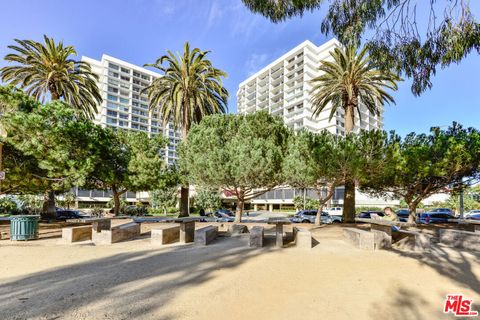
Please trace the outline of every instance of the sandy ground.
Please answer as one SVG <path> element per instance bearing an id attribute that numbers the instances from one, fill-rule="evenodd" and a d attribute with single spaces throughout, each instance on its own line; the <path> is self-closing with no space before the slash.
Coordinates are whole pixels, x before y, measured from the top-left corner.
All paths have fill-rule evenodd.
<path id="1" fill-rule="evenodd" d="M 451 249 L 439 245 L 429 254 L 421 254 L 395 249 L 387 251 L 367 252 L 356 249 L 341 240 L 341 226 L 328 226 L 313 230 L 318 244 L 310 250 L 289 247 L 278 249 L 273 247 L 274 238 L 269 238 L 264 249 L 247 248 L 248 236 L 223 237 L 206 247 L 183 245 L 151 246 L 147 235 L 141 239 L 107 246 L 95 246 L 89 242 L 72 245 L 61 244 L 54 236 L 41 240 L 20 244 L 0 240 L 0 319 L 7 319 L 264 319 L 452 319 L 442 313 L 446 293 L 461 293 L 472 299 L 480 310 L 480 255 Z"/>

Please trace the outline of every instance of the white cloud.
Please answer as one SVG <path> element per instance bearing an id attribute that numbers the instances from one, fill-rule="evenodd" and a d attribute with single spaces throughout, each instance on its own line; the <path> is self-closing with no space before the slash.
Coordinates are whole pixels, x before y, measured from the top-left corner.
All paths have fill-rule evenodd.
<path id="1" fill-rule="evenodd" d="M 261 69 L 262 68 L 266 66 L 269 58 L 269 55 L 266 53 L 257 54 L 259 53 L 252 53 L 248 58 L 245 63 L 245 69 L 248 75 L 249 76 L 255 73 Z"/>

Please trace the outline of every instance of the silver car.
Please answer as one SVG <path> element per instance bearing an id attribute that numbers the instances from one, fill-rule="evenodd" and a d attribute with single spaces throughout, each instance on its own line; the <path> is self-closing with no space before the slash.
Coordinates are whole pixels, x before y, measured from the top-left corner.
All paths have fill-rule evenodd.
<path id="1" fill-rule="evenodd" d="M 291 218 L 291 221 L 297 223 L 315 223 L 316 216 L 317 212 L 317 210 L 301 210 L 296 213 L 294 217 Z M 327 213 L 323 211 L 320 218 L 320 222 L 323 224 L 331 224 L 333 221 L 332 217 Z"/>

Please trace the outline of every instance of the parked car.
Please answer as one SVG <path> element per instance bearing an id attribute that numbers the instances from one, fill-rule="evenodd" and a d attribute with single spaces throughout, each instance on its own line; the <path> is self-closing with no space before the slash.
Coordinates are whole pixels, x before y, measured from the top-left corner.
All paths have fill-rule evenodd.
<path id="1" fill-rule="evenodd" d="M 332 217 L 332 222 L 335 223 L 341 223 L 343 221 L 343 217 L 340 215 L 330 215 L 331 219 Z"/>
<path id="2" fill-rule="evenodd" d="M 84 218 L 84 216 L 80 211 L 76 210 L 61 209 L 57 209 L 56 212 L 56 219 L 59 220 L 75 219 Z"/>
<path id="3" fill-rule="evenodd" d="M 384 212 L 380 211 L 362 211 L 364 212 L 360 212 L 357 216 L 357 218 L 361 218 L 370 219 L 372 214 L 375 214 L 381 217 L 383 217 L 385 215 Z"/>
<path id="4" fill-rule="evenodd" d="M 448 208 L 437 208 L 428 212 L 435 213 L 444 213 L 449 214 L 453 216 L 454 215 L 452 210 Z"/>
<path id="5" fill-rule="evenodd" d="M 452 219 L 456 219 L 456 218 L 453 214 L 434 212 L 426 212 L 428 213 L 424 213 L 420 214 L 419 221 L 417 222 L 425 224 L 436 223 L 446 223 L 450 222 L 447 220 Z"/>
<path id="6" fill-rule="evenodd" d="M 230 210 L 226 209 L 219 209 L 215 211 L 215 214 L 218 213 L 224 214 L 230 216 L 230 217 L 234 217 L 235 215 L 235 213 Z"/>
<path id="7" fill-rule="evenodd" d="M 317 210 L 301 210 L 296 213 L 294 217 L 291 218 L 291 221 L 295 223 L 315 223 L 316 216 L 317 212 Z M 321 224 L 331 224 L 333 221 L 332 217 L 326 212 L 322 212 L 320 219 Z"/>
<path id="8" fill-rule="evenodd" d="M 465 213 L 466 218 L 467 217 L 471 216 L 472 215 L 476 215 L 480 214 L 480 210 L 471 210 Z"/>
<path id="9" fill-rule="evenodd" d="M 343 214 L 343 208 L 341 207 L 330 207 L 332 208 L 327 208 L 325 211 L 332 216 L 342 216 Z"/>
<path id="10" fill-rule="evenodd" d="M 234 222 L 234 217 L 231 216 L 225 213 L 220 211 L 221 210 L 217 210 L 213 215 L 215 220 L 215 222 Z"/>
<path id="11" fill-rule="evenodd" d="M 476 220 L 480 220 L 480 213 L 476 213 L 472 214 L 469 214 L 466 219 Z"/>
<path id="12" fill-rule="evenodd" d="M 398 217 L 401 222 L 407 222 L 408 220 L 409 214 L 410 216 L 410 211 L 407 209 L 398 209 L 396 213 Z"/>

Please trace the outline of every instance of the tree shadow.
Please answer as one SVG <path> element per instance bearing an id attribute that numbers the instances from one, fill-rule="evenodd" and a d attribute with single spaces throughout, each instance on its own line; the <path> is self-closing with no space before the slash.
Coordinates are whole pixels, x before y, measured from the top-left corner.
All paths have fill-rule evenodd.
<path id="1" fill-rule="evenodd" d="M 175 246 L 167 248 L 122 253 L 107 257 L 48 270 L 4 282 L 0 286 L 0 308 L 4 319 L 11 317 L 22 319 L 45 317 L 50 319 L 67 314 L 80 318 L 132 319 L 153 314 L 184 290 L 215 279 L 215 271 L 234 268 L 254 257 L 269 252 L 271 248 L 249 249 L 241 239 L 220 239 L 208 247 L 198 247 L 194 245 Z M 172 314 L 155 317 L 155 319 L 174 319 L 182 316 Z M 224 285 L 228 291 L 228 284 Z"/>
<path id="2" fill-rule="evenodd" d="M 428 318 L 431 319 L 438 319 L 445 316 L 441 311 L 443 306 L 435 306 L 435 310 L 421 295 L 412 290 L 404 287 L 397 288 L 391 287 L 387 293 L 387 296 L 380 301 L 372 304 L 368 312 L 369 319 L 414 320 L 423 320 Z"/>
<path id="3" fill-rule="evenodd" d="M 461 284 L 479 294 L 480 294 L 480 282 L 473 270 L 473 265 L 480 265 L 480 253 L 476 252 L 469 252 L 445 246 L 441 244 L 432 244 L 430 251 L 423 252 L 419 252 L 400 250 L 394 247 L 389 250 L 401 256 L 414 259 L 420 263 L 433 269 L 441 275 L 451 279 L 456 282 Z"/>

